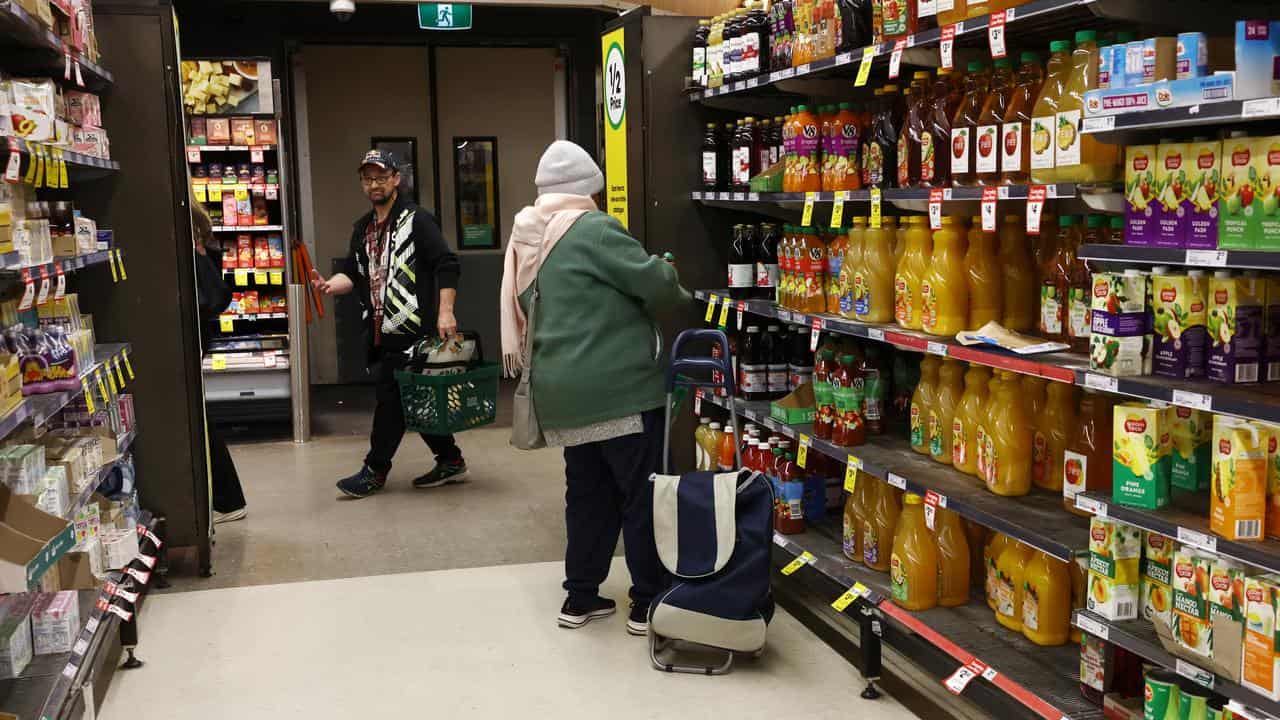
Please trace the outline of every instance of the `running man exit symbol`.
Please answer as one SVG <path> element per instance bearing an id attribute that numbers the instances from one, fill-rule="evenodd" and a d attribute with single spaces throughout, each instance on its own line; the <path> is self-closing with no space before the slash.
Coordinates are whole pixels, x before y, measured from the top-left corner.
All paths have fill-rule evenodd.
<path id="1" fill-rule="evenodd" d="M 418 17 L 420 29 L 429 30 L 466 30 L 472 28 L 472 5 L 463 3 L 418 3 Z"/>

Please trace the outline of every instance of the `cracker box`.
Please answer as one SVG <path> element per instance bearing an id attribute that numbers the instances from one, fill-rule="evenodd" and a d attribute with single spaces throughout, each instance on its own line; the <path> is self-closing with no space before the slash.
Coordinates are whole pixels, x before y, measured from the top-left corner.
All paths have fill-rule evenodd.
<path id="1" fill-rule="evenodd" d="M 244 117 L 234 117 L 230 119 L 231 144 L 236 145 L 251 145 L 255 144 L 254 135 L 254 124 L 252 118 Z"/>
<path id="2" fill-rule="evenodd" d="M 1269 444 L 1274 435 L 1264 426 L 1224 415 L 1215 415 L 1213 427 L 1213 448 L 1212 483 L 1210 503 L 1210 528 L 1213 533 L 1231 540 L 1262 540 L 1267 498 L 1269 461 L 1268 454 Z"/>
<path id="3" fill-rule="evenodd" d="M 1203 376 L 1205 372 L 1205 360 L 1208 348 L 1206 292 L 1208 283 L 1202 272 L 1192 271 L 1186 274 L 1165 273 L 1152 275 L 1151 310 L 1154 324 L 1153 331 L 1154 344 L 1152 358 L 1153 374 L 1183 379 Z"/>
<path id="4" fill-rule="evenodd" d="M 1274 700 L 1280 699 L 1280 655 L 1276 640 L 1277 628 L 1276 617 L 1277 590 L 1280 586 L 1280 576 L 1267 574 L 1244 578 L 1243 594 L 1245 631 L 1241 675 L 1241 684 L 1250 689 Z"/>
<path id="5" fill-rule="evenodd" d="M 1168 505 L 1170 494 L 1171 409 L 1166 407 L 1153 407 L 1140 402 L 1116 404 L 1114 411 L 1113 440 L 1113 500 L 1119 504 L 1147 509 L 1157 509 Z"/>
<path id="6" fill-rule="evenodd" d="M 1188 546 L 1181 546 L 1175 552 L 1173 558 L 1173 623 L 1172 631 L 1178 645 L 1200 656 L 1210 657 L 1212 650 L 1212 625 L 1209 614 L 1208 582 L 1211 559 Z"/>
<path id="7" fill-rule="evenodd" d="M 285 268 L 284 253 L 284 245 L 282 237 L 278 235 L 268 235 L 270 263 L 270 267 L 275 268 Z"/>
<path id="8" fill-rule="evenodd" d="M 251 269 L 254 267 L 254 253 L 252 236 L 245 234 L 237 235 L 237 261 L 238 268 Z"/>
<path id="9" fill-rule="evenodd" d="M 270 268 L 271 264 L 269 240 L 264 237 L 259 237 L 255 239 L 254 256 L 254 267 L 258 269 Z"/>
<path id="10" fill-rule="evenodd" d="M 1232 131 L 1230 137 L 1222 141 L 1220 168 L 1221 183 L 1219 191 L 1219 247 L 1231 249 L 1255 249 L 1258 241 L 1262 211 L 1261 190 L 1260 186 L 1262 167 L 1256 151 L 1256 143 L 1242 131 Z"/>
<path id="11" fill-rule="evenodd" d="M 16 678 L 21 674 L 33 657 L 30 618 L 31 610 L 36 598 L 34 593 L 19 593 L 0 597 L 0 678 Z"/>
<path id="12" fill-rule="evenodd" d="M 1129 245 L 1147 246 L 1154 245 L 1158 232 L 1158 224 L 1155 216 L 1159 209 L 1158 188 L 1155 177 L 1157 162 L 1157 145 L 1131 145 L 1125 148 L 1125 243 Z"/>
<path id="13" fill-rule="evenodd" d="M 1210 280 L 1207 294 L 1208 312 L 1206 321 L 1210 344 L 1207 359 L 1207 376 L 1210 380 L 1226 383 L 1249 383 L 1258 381 L 1261 361 L 1263 306 L 1265 297 L 1263 281 L 1254 273 L 1248 272 L 1238 277 L 1232 277 L 1230 271 L 1216 271 Z"/>
<path id="14" fill-rule="evenodd" d="M 254 131 L 255 143 L 259 145 L 273 145 L 278 142 L 277 135 L 276 120 L 269 118 L 264 118 L 255 120 Z"/>
<path id="15" fill-rule="evenodd" d="M 1113 520 L 1094 516 L 1090 523 L 1090 558 L 1086 604 L 1088 609 L 1110 620 L 1136 619 L 1138 612 L 1138 599 L 1140 580 L 1139 568 L 1142 544 L 1142 530 Z"/>
<path id="16" fill-rule="evenodd" d="M 1210 487 L 1212 431 L 1213 414 L 1182 406 L 1174 406 L 1169 412 L 1171 445 L 1170 483 L 1172 488 L 1193 493 L 1208 491 Z"/>
<path id="17" fill-rule="evenodd" d="M 1218 195 L 1220 186 L 1222 142 L 1218 140 L 1202 140 L 1188 142 L 1188 156 L 1189 196 L 1183 206 L 1187 210 L 1185 246 L 1190 249 L 1216 249 L 1218 245 Z"/>
<path id="18" fill-rule="evenodd" d="M 231 143 L 230 119 L 225 117 L 217 117 L 209 116 L 207 120 L 208 141 L 210 145 L 226 145 Z"/>
<path id="19" fill-rule="evenodd" d="M 1163 619 L 1166 624 L 1172 624 L 1172 560 L 1177 544 L 1175 540 L 1159 534 L 1143 531 L 1143 555 L 1141 563 L 1141 615 L 1147 622 L 1156 617 Z"/>
<path id="20" fill-rule="evenodd" d="M 70 652 L 81 629 L 78 595 L 75 591 L 64 591 L 55 593 L 41 593 L 35 603 L 32 611 L 31 620 L 33 639 L 34 655 L 43 655 Z"/>

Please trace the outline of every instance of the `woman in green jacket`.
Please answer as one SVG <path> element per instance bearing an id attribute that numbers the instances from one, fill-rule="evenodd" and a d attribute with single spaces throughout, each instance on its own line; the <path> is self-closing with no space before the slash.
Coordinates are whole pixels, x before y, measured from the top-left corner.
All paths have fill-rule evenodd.
<path id="1" fill-rule="evenodd" d="M 655 316 L 690 300 L 671 264 L 649 253 L 617 220 L 598 210 L 592 197 L 603 190 L 603 174 L 589 155 L 575 143 L 555 141 L 540 159 L 535 181 L 539 194 L 534 204 L 517 213 L 507 251 L 501 298 L 504 365 L 510 375 L 529 366 L 534 410 L 549 446 L 563 447 L 566 465 L 566 599 L 557 622 L 570 629 L 615 612 L 615 601 L 598 596 L 598 587 L 606 578 L 620 532 L 625 537 L 626 562 L 632 578 L 628 633 L 646 635 L 650 602 L 669 580 L 658 558 L 653 533 L 650 475 L 661 468 L 665 357 Z M 525 327 L 535 276 L 540 286 L 535 328 Z M 521 358 L 526 332 L 533 332 L 532 358 Z"/>

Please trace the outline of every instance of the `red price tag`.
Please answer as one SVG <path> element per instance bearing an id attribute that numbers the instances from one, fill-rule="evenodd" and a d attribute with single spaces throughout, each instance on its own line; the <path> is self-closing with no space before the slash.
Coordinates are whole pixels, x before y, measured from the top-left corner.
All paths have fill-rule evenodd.
<path id="1" fill-rule="evenodd" d="M 1006 37 L 1005 28 L 1007 16 L 1006 15 L 1006 10 L 989 15 L 988 36 L 992 58 L 1003 58 L 1007 56 L 1006 45 Z"/>
<path id="2" fill-rule="evenodd" d="M 44 305 L 48 300 L 50 285 L 50 277 L 46 266 L 43 265 L 39 267 L 39 272 L 41 279 L 39 290 L 36 301 L 36 305 Z"/>
<path id="3" fill-rule="evenodd" d="M 56 277 L 55 292 L 54 299 L 61 299 L 65 296 L 66 284 L 66 278 L 64 269 L 62 265 L 58 264 L 55 270 Z"/>
<path id="4" fill-rule="evenodd" d="M 810 352 L 816 351 L 819 341 L 820 334 L 822 329 L 822 319 L 816 317 L 812 319 L 811 324 L 812 329 L 810 341 Z"/>
<path id="5" fill-rule="evenodd" d="M 35 296 L 35 288 L 31 273 L 29 268 L 22 268 L 20 273 L 25 286 L 24 292 L 18 309 L 21 311 L 30 309 L 33 305 Z"/>
<path id="6" fill-rule="evenodd" d="M 933 530 L 935 525 L 936 509 L 940 507 L 946 508 L 946 498 L 935 491 L 930 490 L 926 492 L 924 499 L 926 524 L 929 529 Z"/>
<path id="7" fill-rule="evenodd" d="M 201 162 L 201 149 L 197 146 L 188 146 L 186 153 L 188 162 L 196 163 Z"/>
<path id="8" fill-rule="evenodd" d="M 888 75 L 889 79 L 895 79 L 899 77 L 900 73 L 900 66 L 903 53 L 907 45 L 906 39 L 900 39 L 895 42 L 890 58 Z"/>
<path id="9" fill-rule="evenodd" d="M 694 405 L 694 414 L 700 416 L 701 414 L 701 402 L 704 396 L 704 392 L 702 388 L 698 388 L 695 392 Z"/>
<path id="10" fill-rule="evenodd" d="M 942 205 L 944 194 L 943 188 L 932 188 L 929 193 L 928 209 L 930 230 L 941 230 Z"/>
<path id="11" fill-rule="evenodd" d="M 9 156 L 4 176 L 4 181 L 14 185 L 20 182 L 20 177 L 21 159 L 18 142 L 16 138 L 8 137 Z"/>
<path id="12" fill-rule="evenodd" d="M 1040 235 L 1041 216 L 1046 196 L 1046 188 L 1042 185 L 1032 185 L 1028 190 L 1026 217 L 1026 230 L 1030 235 Z"/>
<path id="13" fill-rule="evenodd" d="M 998 194 L 998 188 L 994 186 L 987 186 L 983 188 L 981 202 L 981 213 L 982 231 L 989 232 L 995 233 L 996 229 L 996 214 Z"/>
<path id="14" fill-rule="evenodd" d="M 250 150 L 251 162 L 256 163 L 260 163 L 264 162 L 264 155 L 262 147 L 252 147 Z"/>
<path id="15" fill-rule="evenodd" d="M 949 70 L 954 68 L 953 55 L 954 40 L 956 33 L 956 25 L 952 24 L 942 28 L 941 33 L 940 46 L 940 52 L 941 66 Z"/>
<path id="16" fill-rule="evenodd" d="M 992 678 L 995 673 L 981 660 L 975 658 L 959 668 L 943 682 L 947 689 L 956 695 L 960 695 L 971 681 L 976 677 L 980 676 L 987 677 L 989 673 Z"/>
<path id="17" fill-rule="evenodd" d="M 70 51 L 64 51 L 64 80 L 70 81 L 72 78 L 72 61 Z"/>
<path id="18" fill-rule="evenodd" d="M 737 329 L 741 330 L 743 326 L 746 305 L 744 301 L 738 301 L 737 306 Z"/>

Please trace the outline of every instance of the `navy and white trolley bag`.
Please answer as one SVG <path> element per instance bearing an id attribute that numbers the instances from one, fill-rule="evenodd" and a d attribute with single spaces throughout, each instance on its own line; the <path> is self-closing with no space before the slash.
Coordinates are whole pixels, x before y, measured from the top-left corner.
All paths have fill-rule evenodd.
<path id="1" fill-rule="evenodd" d="M 655 598 L 649 614 L 650 656 L 656 670 L 714 675 L 726 673 L 732 668 L 734 653 L 761 654 L 774 607 L 770 589 L 773 491 L 768 479 L 756 471 L 725 472 L 695 471 L 676 476 L 669 474 L 669 442 L 672 394 L 675 387 L 724 387 L 732 406 L 735 383 L 727 336 L 718 330 L 685 330 L 676 339 L 666 377 L 667 398 L 663 474 L 652 475 L 654 531 L 659 557 L 674 579 L 674 584 Z M 688 341 L 709 341 L 719 344 L 719 358 L 683 357 L 680 352 Z M 697 651 L 703 659 L 710 653 L 716 660 L 711 664 L 682 664 L 677 656 L 683 651 Z M 699 375 L 716 370 L 723 380 L 716 383 L 689 378 L 685 373 Z M 740 443 L 735 443 L 737 467 L 741 467 Z"/>

